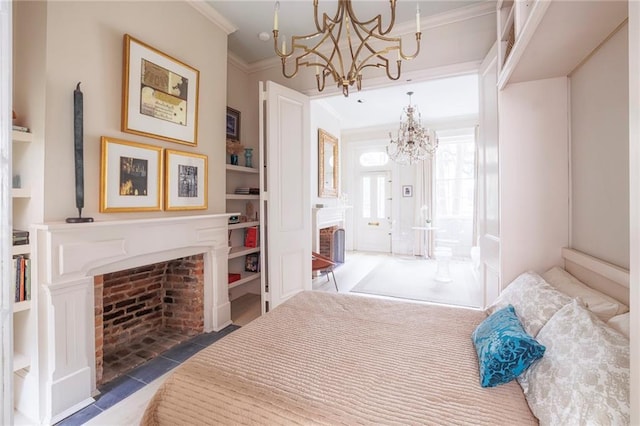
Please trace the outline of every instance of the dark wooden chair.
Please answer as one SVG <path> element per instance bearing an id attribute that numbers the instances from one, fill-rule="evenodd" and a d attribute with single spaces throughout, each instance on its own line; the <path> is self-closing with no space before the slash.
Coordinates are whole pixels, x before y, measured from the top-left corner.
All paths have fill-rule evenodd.
<path id="1" fill-rule="evenodd" d="M 332 275 L 335 287 L 337 292 L 339 292 L 333 269 L 336 263 L 329 258 L 315 252 L 312 252 L 312 271 L 315 272 L 325 273 L 328 281 L 330 281 L 329 272 Z"/>

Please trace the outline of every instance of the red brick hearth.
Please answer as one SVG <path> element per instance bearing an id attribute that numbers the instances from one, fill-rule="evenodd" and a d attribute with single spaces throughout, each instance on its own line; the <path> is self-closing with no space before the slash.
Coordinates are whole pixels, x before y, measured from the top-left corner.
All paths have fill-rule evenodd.
<path id="1" fill-rule="evenodd" d="M 202 333 L 204 328 L 203 301 L 203 283 L 204 267 L 202 255 L 196 255 L 94 277 L 95 291 L 96 380 L 97 385 L 106 383 L 196 334 Z"/>

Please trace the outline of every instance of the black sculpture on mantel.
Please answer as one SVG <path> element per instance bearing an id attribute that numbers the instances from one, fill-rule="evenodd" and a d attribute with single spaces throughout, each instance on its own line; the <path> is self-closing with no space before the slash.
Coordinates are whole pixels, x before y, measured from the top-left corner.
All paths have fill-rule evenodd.
<path id="1" fill-rule="evenodd" d="M 76 206 L 78 210 L 78 217 L 73 217 L 65 219 L 67 223 L 80 223 L 93 222 L 94 218 L 82 217 L 82 209 L 84 206 L 84 188 L 83 165 L 83 95 L 80 89 L 80 81 L 74 91 L 74 146 L 75 160 Z"/>

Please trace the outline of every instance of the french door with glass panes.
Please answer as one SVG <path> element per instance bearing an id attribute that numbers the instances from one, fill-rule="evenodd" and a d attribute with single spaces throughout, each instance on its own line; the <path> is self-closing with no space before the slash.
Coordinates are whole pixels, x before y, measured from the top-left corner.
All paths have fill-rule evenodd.
<path id="1" fill-rule="evenodd" d="M 359 210 L 357 214 L 357 249 L 361 251 L 370 251 L 391 253 L 391 171 L 361 172 L 359 179 Z"/>

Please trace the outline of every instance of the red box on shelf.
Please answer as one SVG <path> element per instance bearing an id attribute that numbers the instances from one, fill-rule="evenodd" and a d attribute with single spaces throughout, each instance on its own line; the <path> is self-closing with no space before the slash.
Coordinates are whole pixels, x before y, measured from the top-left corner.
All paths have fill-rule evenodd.
<path id="1" fill-rule="evenodd" d="M 254 227 L 250 227 L 245 230 L 245 237 L 244 246 L 247 247 L 257 247 L 258 245 L 258 239 L 259 237 L 258 232 L 258 228 L 259 227 L 255 226 Z"/>
<path id="2" fill-rule="evenodd" d="M 241 274 L 239 273 L 228 273 L 228 283 L 230 284 L 241 279 Z"/>

